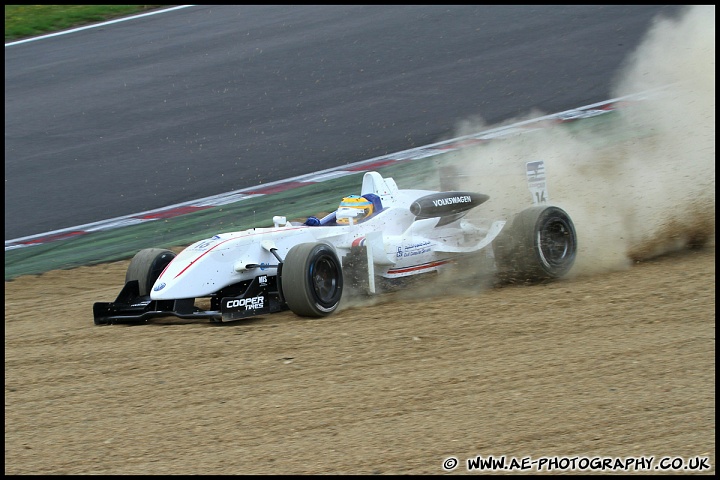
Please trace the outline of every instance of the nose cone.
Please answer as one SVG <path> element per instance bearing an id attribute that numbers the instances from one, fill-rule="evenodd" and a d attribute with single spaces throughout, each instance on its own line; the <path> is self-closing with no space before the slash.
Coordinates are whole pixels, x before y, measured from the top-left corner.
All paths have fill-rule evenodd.
<path id="1" fill-rule="evenodd" d="M 170 300 L 193 297 L 193 296 L 184 284 L 188 283 L 181 280 L 178 280 L 166 275 L 167 278 L 159 278 L 153 286 L 150 292 L 150 298 L 153 300 Z"/>
<path id="2" fill-rule="evenodd" d="M 193 264 L 191 260 L 181 258 L 177 256 L 155 282 L 150 292 L 150 296 L 152 300 L 170 300 L 197 297 L 199 292 L 197 288 L 198 282 L 194 279 Z"/>
<path id="3" fill-rule="evenodd" d="M 151 300 L 164 300 L 170 298 L 168 296 L 173 288 L 169 288 L 167 282 L 158 279 L 153 286 L 150 293 Z"/>
<path id="4" fill-rule="evenodd" d="M 233 264 L 236 259 L 232 249 L 220 249 L 206 248 L 201 250 L 195 249 L 189 249 L 180 253 L 168 266 L 156 281 L 149 294 L 152 300 L 169 300 L 206 297 L 216 292 L 220 289 L 239 280 L 238 274 L 233 269 Z"/>

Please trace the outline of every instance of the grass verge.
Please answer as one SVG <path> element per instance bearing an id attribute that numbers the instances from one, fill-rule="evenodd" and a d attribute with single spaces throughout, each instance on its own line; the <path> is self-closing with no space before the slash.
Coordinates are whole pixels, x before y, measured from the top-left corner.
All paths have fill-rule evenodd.
<path id="1" fill-rule="evenodd" d="M 136 14 L 168 6 L 162 5 L 5 5 L 5 42 L 46 34 L 129 15 Z"/>

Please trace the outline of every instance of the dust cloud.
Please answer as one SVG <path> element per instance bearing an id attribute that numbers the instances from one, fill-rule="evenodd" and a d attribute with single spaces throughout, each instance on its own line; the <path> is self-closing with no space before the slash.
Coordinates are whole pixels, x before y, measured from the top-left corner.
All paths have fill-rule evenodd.
<path id="1" fill-rule="evenodd" d="M 678 17 L 656 19 L 639 47 L 627 60 L 614 80 L 613 99 L 642 93 L 641 100 L 627 101 L 612 119 L 587 120 L 581 123 L 596 122 L 598 128 L 575 128 L 570 124 L 556 128 L 528 124 L 519 132 L 460 153 L 454 163 L 461 170 L 460 187 L 490 195 L 491 199 L 482 208 L 482 216 L 508 218 L 531 203 L 524 170 L 526 161 L 545 160 L 549 202 L 565 209 L 573 219 L 578 234 L 579 252 L 571 277 L 628 268 L 632 263 L 677 250 L 714 242 L 715 232 L 715 5 L 687 7 Z M 477 119 L 463 121 L 458 127 L 458 136 L 480 132 L 490 128 Z M 539 118 L 543 112 L 531 112 L 524 119 Z"/>
<path id="2" fill-rule="evenodd" d="M 558 126 L 551 120 L 536 122 L 537 118 L 548 118 L 548 112 L 534 111 L 500 125 L 487 125 L 479 116 L 459 122 L 454 136 L 475 135 L 479 132 L 490 132 L 487 143 L 457 152 L 450 163 L 456 173 L 455 188 L 488 194 L 491 200 L 467 214 L 469 219 L 482 224 L 500 218 L 510 219 L 533 202 L 526 181 L 525 163 L 544 159 L 550 204 L 564 208 L 574 221 L 578 236 L 578 256 L 569 278 L 627 269 L 636 262 L 683 249 L 715 242 L 715 6 L 686 7 L 678 17 L 656 19 L 638 48 L 626 61 L 614 80 L 613 98 L 633 97 L 622 101 L 616 113 Z M 444 282 L 451 282 L 454 294 L 472 294 L 491 285 L 473 276 L 465 279 L 467 267 L 395 295 L 407 300 L 438 295 L 445 291 Z M 345 300 L 343 308 L 394 301 L 392 296 Z"/>

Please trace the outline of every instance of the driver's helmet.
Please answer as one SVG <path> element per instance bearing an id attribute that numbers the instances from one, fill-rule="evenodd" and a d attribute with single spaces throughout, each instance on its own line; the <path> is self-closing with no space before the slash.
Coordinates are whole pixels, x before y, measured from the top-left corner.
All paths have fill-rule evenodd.
<path id="1" fill-rule="evenodd" d="M 354 223 L 358 223 L 369 216 L 373 213 L 373 203 L 361 196 L 355 195 L 351 195 L 343 198 L 339 206 L 338 210 L 349 208 L 361 210 L 353 220 Z M 348 224 L 349 222 L 348 218 L 338 218 L 336 223 L 343 224 Z"/>

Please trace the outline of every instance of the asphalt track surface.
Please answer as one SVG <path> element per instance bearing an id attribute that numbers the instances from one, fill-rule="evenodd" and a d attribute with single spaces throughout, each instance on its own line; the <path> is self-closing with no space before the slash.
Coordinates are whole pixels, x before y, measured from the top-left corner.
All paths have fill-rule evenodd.
<path id="1" fill-rule="evenodd" d="M 241 6 L 224 6 L 196 6 L 25 43 L 5 47 L 5 240 L 12 239 L 139 212 L 346 164 L 451 138 L 460 121 L 481 118 L 490 125 L 534 112 L 553 113 L 611 98 L 613 78 L 658 15 L 675 13 L 675 6 Z"/>

